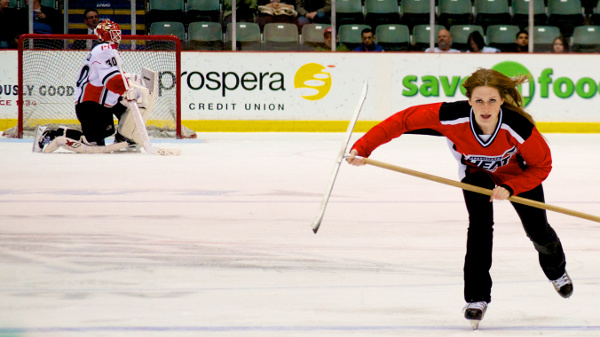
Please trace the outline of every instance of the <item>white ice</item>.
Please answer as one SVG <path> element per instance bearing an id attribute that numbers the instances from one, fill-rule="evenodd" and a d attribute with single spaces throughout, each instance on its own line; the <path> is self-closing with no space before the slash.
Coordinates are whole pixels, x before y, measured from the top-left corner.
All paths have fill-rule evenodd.
<path id="1" fill-rule="evenodd" d="M 535 251 L 509 202 L 496 202 L 492 301 L 478 331 L 473 331 L 462 315 L 462 268 L 465 249 L 467 216 L 460 189 L 374 167 L 353 167 L 343 163 L 320 230 L 315 235 L 311 229 L 343 139 L 343 133 L 322 134 L 284 133 L 205 133 L 196 140 L 155 141 L 159 146 L 182 148 L 181 157 L 165 157 L 143 154 L 84 155 L 68 153 L 43 154 L 31 153 L 32 139 L 0 141 L 0 337 L 140 336 L 420 336 L 600 336 L 600 223 L 549 211 L 549 220 L 561 239 L 567 255 L 567 268 L 574 281 L 574 295 L 569 299 L 560 298 L 540 269 Z M 554 168 L 544 185 L 548 204 L 600 216 L 598 135 L 547 134 L 553 152 Z M 373 159 L 457 180 L 457 166 L 442 137 L 404 136 L 374 151 Z"/>

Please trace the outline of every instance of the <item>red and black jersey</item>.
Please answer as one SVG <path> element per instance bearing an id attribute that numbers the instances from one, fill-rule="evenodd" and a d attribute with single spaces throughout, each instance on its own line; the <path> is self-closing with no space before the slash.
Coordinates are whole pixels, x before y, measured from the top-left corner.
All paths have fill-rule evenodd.
<path id="1" fill-rule="evenodd" d="M 503 185 L 511 189 L 514 195 L 530 190 L 539 185 L 550 174 L 552 161 L 549 147 L 535 126 L 528 119 L 504 104 L 501 109 L 497 126 L 492 135 L 483 135 L 477 125 L 468 101 L 460 101 L 449 103 L 439 103 L 416 106 L 400 111 L 374 127 L 353 145 L 353 149 L 357 150 L 359 155 L 367 157 L 379 146 L 407 132 L 423 130 L 432 130 L 446 137 L 449 141 L 466 173 L 476 170 L 482 170 L 488 172 L 497 185 Z"/>

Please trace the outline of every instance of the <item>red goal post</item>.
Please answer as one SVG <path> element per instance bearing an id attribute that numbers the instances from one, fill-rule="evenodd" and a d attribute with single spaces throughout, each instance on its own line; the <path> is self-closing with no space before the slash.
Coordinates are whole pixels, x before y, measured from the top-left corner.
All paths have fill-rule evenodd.
<path id="1" fill-rule="evenodd" d="M 75 93 L 76 84 L 80 76 L 79 72 L 84 60 L 89 54 L 92 44 L 97 44 L 97 37 L 93 35 L 24 34 L 19 37 L 18 62 L 18 124 L 13 132 L 15 137 L 22 138 L 24 134 L 32 134 L 37 125 L 81 127 L 75 113 Z M 119 46 L 125 72 L 141 74 L 141 68 L 145 67 L 154 70 L 158 75 L 158 93 L 153 110 L 147 122 L 148 133 L 155 137 L 165 137 L 188 138 L 195 137 L 194 131 L 181 127 L 181 42 L 176 36 L 145 35 L 124 35 Z"/>

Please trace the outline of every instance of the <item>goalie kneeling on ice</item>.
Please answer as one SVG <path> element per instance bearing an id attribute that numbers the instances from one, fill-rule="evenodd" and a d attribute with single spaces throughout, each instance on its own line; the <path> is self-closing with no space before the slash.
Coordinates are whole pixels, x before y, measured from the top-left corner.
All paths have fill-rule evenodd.
<path id="1" fill-rule="evenodd" d="M 124 99 L 120 102 L 128 108 L 119 120 L 118 131 L 122 136 L 132 139 L 139 145 L 142 146 L 143 144 L 142 140 L 138 133 L 134 117 L 132 114 L 137 112 L 131 110 L 127 97 L 132 94 L 133 89 L 137 93 L 137 97 L 136 101 L 138 105 L 142 118 L 145 124 L 151 113 L 155 102 L 157 87 L 157 73 L 147 68 L 142 68 L 142 75 L 140 76 L 136 74 L 126 74 L 129 83 L 130 89 L 123 94 Z"/>

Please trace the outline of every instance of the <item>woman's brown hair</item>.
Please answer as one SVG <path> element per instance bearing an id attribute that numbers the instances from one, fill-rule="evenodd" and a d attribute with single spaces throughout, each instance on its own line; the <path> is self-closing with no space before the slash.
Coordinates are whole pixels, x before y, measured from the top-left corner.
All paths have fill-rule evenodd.
<path id="1" fill-rule="evenodd" d="M 535 124 L 532 116 L 523 109 L 523 102 L 522 97 L 517 88 L 517 86 L 524 83 L 528 80 L 528 76 L 520 75 L 512 78 L 506 76 L 495 70 L 482 68 L 479 68 L 464 82 L 463 86 L 466 90 L 465 95 L 470 99 L 473 91 L 476 87 L 485 86 L 496 88 L 507 107 L 517 112 L 526 118 L 532 123 Z"/>

